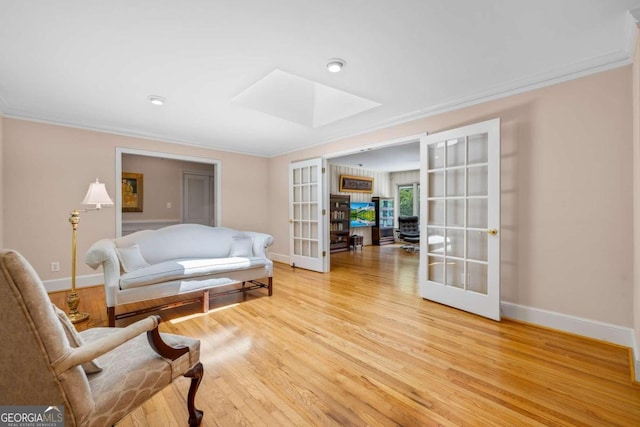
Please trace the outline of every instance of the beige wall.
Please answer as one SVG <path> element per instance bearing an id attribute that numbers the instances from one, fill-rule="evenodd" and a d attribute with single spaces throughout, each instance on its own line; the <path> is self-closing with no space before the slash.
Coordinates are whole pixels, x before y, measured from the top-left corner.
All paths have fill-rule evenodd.
<path id="1" fill-rule="evenodd" d="M 5 204 L 3 198 L 3 180 L 4 174 L 6 169 L 3 163 L 3 136 L 4 134 L 3 129 L 4 117 L 0 114 L 0 247 L 4 248 L 4 237 L 3 229 L 4 231 L 3 218 L 4 208 Z"/>
<path id="2" fill-rule="evenodd" d="M 12 247 L 24 253 L 44 280 L 70 276 L 70 238 L 69 211 L 78 206 L 90 181 L 97 177 L 104 181 L 113 196 L 115 182 L 115 146 L 217 159 L 222 162 L 222 224 L 230 227 L 271 232 L 276 239 L 271 252 L 288 256 L 289 244 L 287 172 L 290 161 L 320 156 L 428 131 L 432 133 L 496 117 L 501 118 L 502 146 L 502 300 L 627 327 L 640 331 L 640 284 L 633 282 L 633 147 L 639 148 L 640 136 L 632 131 L 637 124 L 632 117 L 632 104 L 638 105 L 638 90 L 632 95 L 632 79 L 638 85 L 638 59 L 636 55 L 634 70 L 629 66 L 513 96 L 268 159 L 7 118 L 0 120 L 2 223 L 0 238 L 6 247 Z M 79 275 L 95 273 L 81 262 L 89 244 L 102 237 L 112 237 L 115 232 L 115 212 L 109 209 L 82 214 L 79 232 Z M 61 261 L 61 273 L 49 273 L 50 261 Z"/>
<path id="3" fill-rule="evenodd" d="M 16 249 L 25 254 L 43 280 L 68 278 L 70 274 L 70 227 L 68 217 L 71 209 L 78 208 L 91 181 L 97 177 L 105 183 L 111 195 L 115 195 L 114 186 L 116 182 L 115 173 L 115 148 L 122 147 L 221 160 L 222 179 L 225 186 L 221 192 L 222 208 L 222 225 L 249 230 L 264 231 L 268 226 L 265 211 L 268 201 L 268 160 L 263 158 L 116 135 L 48 124 L 4 118 L 3 156 L 4 192 L 4 246 Z M 78 275 L 97 273 L 84 264 L 84 255 L 91 243 L 101 238 L 115 236 L 115 212 L 113 208 L 106 208 L 100 211 L 81 214 L 78 238 Z M 60 273 L 50 273 L 51 261 L 58 261 L 62 264 Z"/>
<path id="4" fill-rule="evenodd" d="M 634 264 L 634 325 L 636 345 L 635 351 L 636 361 L 636 379 L 640 382 L 640 261 L 638 260 L 640 256 L 640 32 L 636 32 L 636 36 L 632 69 L 633 116 L 633 162 L 634 166 L 633 181 L 633 198 L 634 204 L 633 208 L 634 228 L 634 258 L 636 261 Z"/>
<path id="5" fill-rule="evenodd" d="M 567 82 L 403 124 L 270 159 L 270 196 L 269 229 L 276 239 L 271 252 L 288 256 L 288 213 L 287 172 L 290 161 L 306 159 L 425 132 L 432 133 L 497 117 L 501 119 L 502 159 L 502 216 L 501 233 L 502 255 L 502 300 L 514 303 L 627 327 L 633 327 L 632 111 L 631 67 L 627 66 Z"/>
<path id="6" fill-rule="evenodd" d="M 172 220 L 181 221 L 182 175 L 183 171 L 208 171 L 213 174 L 214 168 L 213 164 L 208 164 L 130 154 L 124 154 L 122 161 L 122 172 L 142 173 L 144 186 L 143 191 L 143 212 L 125 212 L 122 216 L 122 221 L 153 220 Z M 171 203 L 171 208 L 167 208 L 167 203 Z"/>

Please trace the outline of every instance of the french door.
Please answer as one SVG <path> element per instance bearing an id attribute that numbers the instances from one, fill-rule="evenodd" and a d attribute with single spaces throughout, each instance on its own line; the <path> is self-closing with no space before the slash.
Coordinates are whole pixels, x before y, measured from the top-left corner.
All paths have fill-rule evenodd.
<path id="1" fill-rule="evenodd" d="M 291 265 L 319 272 L 326 272 L 327 266 L 324 245 L 323 196 L 323 162 L 321 158 L 291 163 L 289 167 L 290 257 Z"/>
<path id="2" fill-rule="evenodd" d="M 420 293 L 421 297 L 500 321 L 500 123 L 499 118 L 484 122 L 422 137 L 421 142 L 421 162 Z"/>

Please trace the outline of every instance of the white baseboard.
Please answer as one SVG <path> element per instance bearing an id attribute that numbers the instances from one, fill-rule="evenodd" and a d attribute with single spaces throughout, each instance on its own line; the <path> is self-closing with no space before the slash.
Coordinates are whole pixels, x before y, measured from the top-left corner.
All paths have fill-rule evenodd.
<path id="1" fill-rule="evenodd" d="M 289 265 L 290 265 L 290 257 L 291 256 L 282 254 L 269 252 L 269 257 L 272 261 L 277 262 L 283 263 Z"/>
<path id="2" fill-rule="evenodd" d="M 44 281 L 43 280 L 43 285 L 48 293 L 69 290 L 71 289 L 71 277 L 64 278 Z M 93 275 L 77 276 L 76 279 L 76 288 L 81 288 L 94 286 L 99 285 L 104 283 L 104 278 L 103 274 L 91 274 Z"/>
<path id="3" fill-rule="evenodd" d="M 628 347 L 635 350 L 635 338 L 633 329 L 620 326 L 577 317 L 541 309 L 534 308 L 503 301 L 501 304 L 502 316 L 551 328 L 562 331 L 605 341 Z"/>

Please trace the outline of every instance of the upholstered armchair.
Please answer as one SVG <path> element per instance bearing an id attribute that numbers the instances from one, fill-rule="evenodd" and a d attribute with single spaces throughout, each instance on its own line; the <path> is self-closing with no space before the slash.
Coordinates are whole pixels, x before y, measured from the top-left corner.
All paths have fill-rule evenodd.
<path id="1" fill-rule="evenodd" d="M 192 378 L 187 399 L 190 426 L 198 426 L 202 419 L 202 412 L 195 408 L 195 395 L 203 374 L 202 365 L 199 360 L 199 340 L 158 332 L 159 317 L 151 316 L 124 328 L 94 328 L 78 333 L 62 311 L 53 306 L 37 274 L 30 265 L 18 252 L 0 249 L 0 336 L 3 340 L 0 355 L 0 405 L 42 405 L 64 407 L 64 426 L 111 426 L 181 375 Z"/>

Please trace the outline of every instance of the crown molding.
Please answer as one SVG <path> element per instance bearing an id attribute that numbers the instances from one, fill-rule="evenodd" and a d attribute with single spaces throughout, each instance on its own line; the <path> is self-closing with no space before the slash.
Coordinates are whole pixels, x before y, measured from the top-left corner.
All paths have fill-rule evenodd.
<path id="1" fill-rule="evenodd" d="M 625 50 L 628 56 L 631 58 L 633 57 L 635 46 L 635 42 L 637 35 L 638 29 L 638 25 L 640 21 L 640 8 L 636 8 L 628 11 L 626 15 L 625 26 Z"/>
<path id="2" fill-rule="evenodd" d="M 241 150 L 234 150 L 227 148 L 206 145 L 192 141 L 175 139 L 160 135 L 147 132 L 143 132 L 119 127 L 103 126 L 82 122 L 72 122 L 36 114 L 7 107 L 4 111 L 4 116 L 8 118 L 67 127 L 78 129 L 106 133 L 121 136 L 148 140 L 204 149 L 216 151 L 260 157 L 271 157 L 268 155 L 263 155 Z M 3 107 L 1 103 L 2 99 L 0 97 L 0 108 Z"/>

